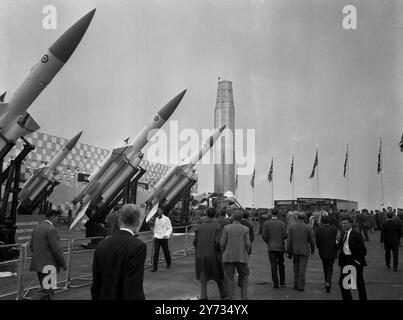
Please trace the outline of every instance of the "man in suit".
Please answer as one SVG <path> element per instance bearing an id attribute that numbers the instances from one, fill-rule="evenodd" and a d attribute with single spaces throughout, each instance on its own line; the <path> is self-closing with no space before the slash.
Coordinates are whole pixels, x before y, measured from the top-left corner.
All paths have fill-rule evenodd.
<path id="1" fill-rule="evenodd" d="M 269 259 L 271 266 L 271 271 L 274 288 L 279 288 L 279 276 L 280 278 L 280 285 L 285 286 L 285 270 L 284 263 L 285 241 L 287 239 L 287 235 L 286 224 L 282 221 L 278 219 L 278 209 L 274 208 L 272 212 L 272 219 L 264 223 L 263 228 L 262 236 L 263 240 L 267 243 Z"/>
<path id="2" fill-rule="evenodd" d="M 321 220 L 322 221 L 322 225 L 318 230 L 316 234 L 316 245 L 319 251 L 319 254 L 322 261 L 325 279 L 325 289 L 329 293 L 332 285 L 332 280 L 333 268 L 334 262 L 337 256 L 336 245 L 336 238 L 338 231 L 337 227 L 330 224 L 330 218 L 327 216 L 323 216 Z"/>
<path id="3" fill-rule="evenodd" d="M 353 222 L 353 217 L 347 215 L 342 218 L 342 231 L 340 239 L 337 239 L 337 244 L 336 249 L 340 250 L 339 255 L 340 276 L 339 283 L 343 300 L 352 300 L 351 288 L 357 288 L 359 293 L 359 300 L 367 300 L 366 290 L 363 275 L 363 269 L 367 264 L 365 258 L 367 251 L 361 233 L 352 228 Z M 356 277 L 352 275 L 355 273 Z"/>
<path id="4" fill-rule="evenodd" d="M 243 215 L 240 210 L 236 209 L 232 214 L 233 220 L 232 224 L 226 225 L 223 230 L 221 238 L 221 250 L 223 253 L 222 260 L 224 267 L 224 272 L 227 285 L 227 294 L 229 299 L 234 300 L 235 297 L 234 292 L 234 273 L 236 267 L 239 275 L 239 279 L 241 290 L 241 296 L 242 300 L 247 300 L 247 293 L 249 269 L 248 266 L 249 251 L 251 245 L 248 228 L 240 223 Z"/>
<path id="5" fill-rule="evenodd" d="M 227 213 L 226 209 L 219 209 L 219 215 L 216 219 L 216 222 L 218 222 L 220 226 L 221 230 L 225 227 L 224 226 L 231 223 L 226 217 Z"/>
<path id="6" fill-rule="evenodd" d="M 114 235 L 101 241 L 97 246 L 94 254 L 93 265 L 93 280 L 91 290 L 92 300 L 144 300 L 145 298 L 143 287 L 144 269 L 144 265 L 146 257 L 146 245 L 134 236 L 140 225 L 140 211 L 134 204 L 127 204 L 122 206 L 119 212 L 119 220 L 120 230 Z"/>
<path id="7" fill-rule="evenodd" d="M 67 266 L 60 244 L 60 238 L 55 226 L 59 220 L 60 216 L 59 212 L 55 210 L 49 210 L 45 215 L 45 220 L 36 227 L 34 229 L 31 236 L 31 240 L 29 245 L 32 253 L 32 258 L 29 270 L 38 272 L 37 273 L 41 289 L 39 300 L 52 300 L 54 296 L 53 288 L 49 287 L 48 278 L 47 276 L 51 275 L 52 271 L 47 271 L 50 265 L 59 273 L 61 268 L 65 271 L 67 270 Z"/>
<path id="8" fill-rule="evenodd" d="M 400 240 L 402 233 L 401 227 L 399 223 L 393 220 L 394 216 L 393 212 L 387 212 L 387 220 L 383 223 L 381 227 L 381 231 L 380 242 L 384 244 L 385 254 L 385 260 L 387 268 L 390 268 L 391 250 L 393 254 L 393 270 L 397 272 L 398 266 L 398 254 L 399 250 Z"/>
<path id="9" fill-rule="evenodd" d="M 221 228 L 220 224 L 214 219 L 216 212 L 215 208 L 209 208 L 207 211 L 208 220 L 198 226 L 195 232 L 193 244 L 196 249 L 195 261 L 196 275 L 197 280 L 200 280 L 201 286 L 201 293 L 200 300 L 208 300 L 207 291 L 207 282 L 210 280 L 215 280 L 218 286 L 221 298 L 224 299 L 226 295 L 224 283 L 224 277 L 221 254 L 220 248 Z"/>
<path id="10" fill-rule="evenodd" d="M 254 228 L 251 222 L 248 221 L 249 215 L 247 211 L 244 211 L 242 220 L 239 222 L 243 225 L 247 227 L 248 227 L 250 240 L 251 242 L 251 247 L 249 253 L 250 255 L 252 251 L 252 244 L 254 240 Z"/>
<path id="11" fill-rule="evenodd" d="M 306 217 L 304 212 L 299 212 L 297 221 L 294 225 L 290 227 L 288 239 L 288 257 L 293 258 L 294 274 L 294 289 L 304 292 L 306 267 L 310 253 L 313 255 L 315 250 L 315 246 L 312 227 L 304 223 Z"/>

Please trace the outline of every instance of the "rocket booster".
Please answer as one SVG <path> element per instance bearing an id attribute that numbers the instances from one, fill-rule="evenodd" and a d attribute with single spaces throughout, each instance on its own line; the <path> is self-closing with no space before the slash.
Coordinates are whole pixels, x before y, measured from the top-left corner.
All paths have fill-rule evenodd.
<path id="1" fill-rule="evenodd" d="M 54 177 L 54 172 L 57 167 L 75 146 L 82 134 L 82 131 L 79 133 L 70 140 L 67 143 L 62 149 L 50 162 L 47 166 L 42 168 L 31 176 L 26 182 L 23 186 L 19 194 L 19 200 L 20 204 L 28 199 L 33 201 Z"/>
<path id="2" fill-rule="evenodd" d="M 150 196 L 146 202 L 151 203 L 153 207 L 157 203 L 161 203 L 177 185 L 181 183 L 184 179 L 190 181 L 189 179 L 193 174 L 192 169 L 197 163 L 207 152 L 214 144 L 217 140 L 222 132 L 225 128 L 225 125 L 220 128 L 214 130 L 213 134 L 204 141 L 201 145 L 199 149 L 195 152 L 187 159 L 182 160 L 178 166 L 171 168 L 158 184 L 156 186 L 155 192 Z"/>
<path id="3" fill-rule="evenodd" d="M 85 189 L 75 198 L 75 201 L 82 201 L 82 208 L 102 194 L 103 201 L 108 200 L 107 196 L 110 196 L 133 171 L 139 164 L 143 156 L 141 150 L 171 116 L 181 101 L 186 92 L 186 89 L 172 99 L 162 108 L 157 112 L 152 121 L 141 130 L 129 145 L 122 148 L 113 150 L 93 176 L 89 178 L 89 182 Z M 71 229 L 82 217 L 86 213 L 81 210 L 77 215 L 70 228 Z"/>
<path id="4" fill-rule="evenodd" d="M 22 136 L 24 136 L 41 128 L 26 111 L 44 89 L 68 60 L 80 42 L 86 31 L 95 13 L 95 8 L 78 21 L 54 42 L 38 63 L 34 65 L 24 82 L 19 86 L 10 100 L 6 103 L 0 103 L 0 133 L 8 140 L 14 143 Z M 0 140 L 0 150 L 4 147 L 7 141 Z"/>

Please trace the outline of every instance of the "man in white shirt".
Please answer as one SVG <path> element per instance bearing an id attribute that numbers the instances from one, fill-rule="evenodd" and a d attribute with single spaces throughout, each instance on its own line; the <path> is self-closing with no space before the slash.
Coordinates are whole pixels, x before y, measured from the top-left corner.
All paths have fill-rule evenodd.
<path id="1" fill-rule="evenodd" d="M 171 261 L 171 257 L 169 252 L 168 243 L 170 237 L 172 233 L 172 227 L 171 222 L 169 218 L 163 214 L 162 208 L 158 208 L 157 210 L 155 222 L 154 227 L 154 249 L 153 264 L 153 268 L 150 272 L 156 272 L 158 269 L 159 253 L 160 247 L 162 247 L 167 266 L 165 267 L 170 269 Z"/>

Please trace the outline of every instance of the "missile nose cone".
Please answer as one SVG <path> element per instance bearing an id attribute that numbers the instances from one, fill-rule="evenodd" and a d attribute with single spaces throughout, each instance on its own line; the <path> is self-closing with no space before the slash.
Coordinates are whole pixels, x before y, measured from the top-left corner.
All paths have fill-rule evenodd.
<path id="1" fill-rule="evenodd" d="M 7 91 L 5 91 L 0 97 L 0 103 L 3 103 L 4 102 Z"/>
<path id="2" fill-rule="evenodd" d="M 187 90 L 187 88 L 180 93 L 168 102 L 164 107 L 160 109 L 158 113 L 164 120 L 168 120 L 169 118 L 175 110 L 181 101 Z"/>
<path id="3" fill-rule="evenodd" d="M 72 150 L 78 141 L 81 136 L 83 132 L 82 130 L 81 132 L 80 132 L 69 141 L 68 142 L 65 147 L 70 151 Z"/>
<path id="4" fill-rule="evenodd" d="M 52 54 L 61 61 L 65 63 L 70 57 L 80 42 L 86 31 L 95 13 L 96 9 L 93 9 L 78 21 L 60 36 L 53 44 L 49 49 Z"/>

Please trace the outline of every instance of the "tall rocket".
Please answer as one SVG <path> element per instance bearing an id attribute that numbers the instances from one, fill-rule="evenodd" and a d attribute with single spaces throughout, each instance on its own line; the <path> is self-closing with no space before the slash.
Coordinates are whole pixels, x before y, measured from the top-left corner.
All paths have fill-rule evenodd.
<path id="1" fill-rule="evenodd" d="M 216 144 L 214 151 L 214 158 L 215 162 L 214 167 L 214 192 L 219 193 L 224 193 L 228 191 L 235 193 L 235 134 L 234 130 L 235 118 L 234 100 L 233 97 L 232 82 L 224 80 L 218 82 L 217 97 L 214 113 L 214 128 L 220 128 L 225 125 L 226 128 Z"/>

